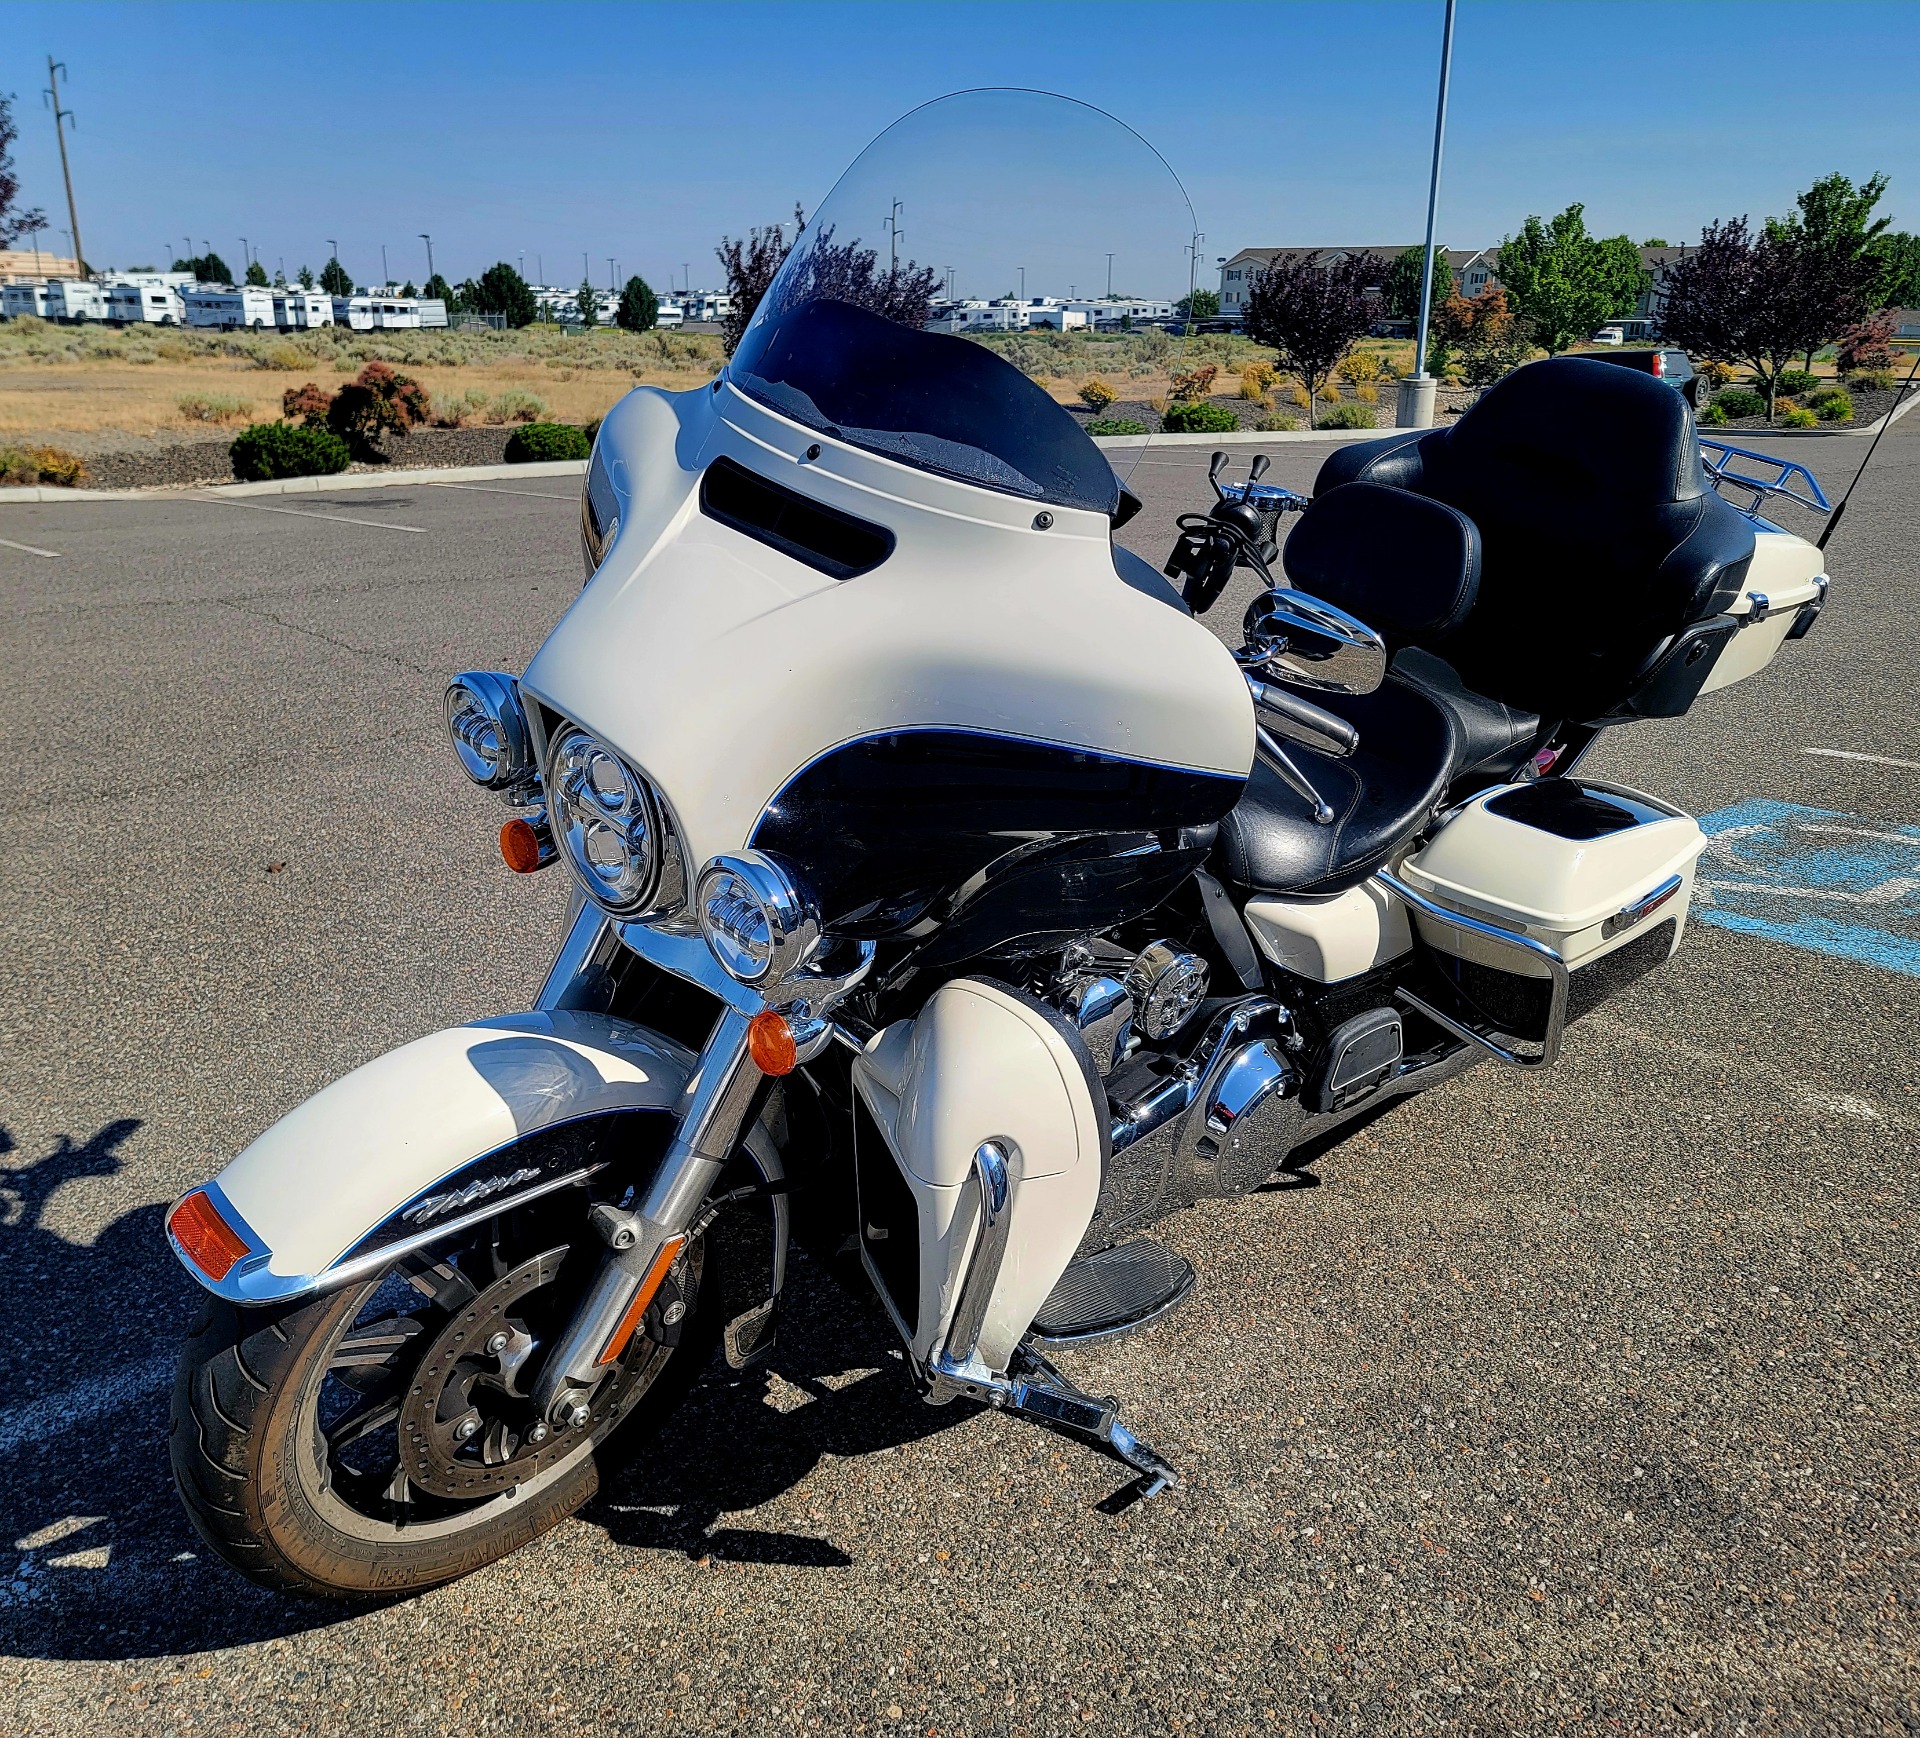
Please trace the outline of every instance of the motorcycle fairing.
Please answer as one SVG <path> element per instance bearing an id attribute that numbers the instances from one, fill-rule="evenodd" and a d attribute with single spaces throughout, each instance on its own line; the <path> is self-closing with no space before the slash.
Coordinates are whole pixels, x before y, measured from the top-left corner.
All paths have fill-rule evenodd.
<path id="1" fill-rule="evenodd" d="M 762 815 L 797 774 L 840 746 L 910 730 L 967 731 L 1199 778 L 1204 792 L 1189 824 L 1217 817 L 1246 774 L 1253 757 L 1252 705 L 1231 654 L 1207 629 L 1119 580 L 1107 515 L 1009 496 L 919 469 L 791 422 L 724 383 L 686 395 L 636 388 L 602 424 L 595 463 L 626 482 L 619 528 L 595 577 L 543 645 L 520 682 L 524 693 L 609 741 L 659 785 L 683 830 L 691 863 L 747 846 Z M 895 551 L 875 569 L 843 582 L 700 511 L 699 476 L 721 458 L 892 535 Z"/>
<path id="2" fill-rule="evenodd" d="M 472 1214 L 484 1217 L 589 1176 L 613 1159 L 644 1164 L 672 1136 L 672 1116 L 696 1057 L 681 1044 L 631 1022 L 602 1014 L 559 1010 L 511 1015 L 436 1032 L 369 1062 L 298 1106 L 232 1160 L 210 1186 L 219 1208 L 252 1251 L 217 1283 L 180 1254 L 191 1275 L 214 1292 L 235 1302 L 275 1302 L 323 1291 L 393 1260 L 410 1240 L 437 1240 Z"/>

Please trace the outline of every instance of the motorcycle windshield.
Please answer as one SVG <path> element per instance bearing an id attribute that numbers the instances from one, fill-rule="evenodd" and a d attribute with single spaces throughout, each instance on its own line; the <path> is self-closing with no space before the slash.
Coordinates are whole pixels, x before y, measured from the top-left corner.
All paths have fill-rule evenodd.
<path id="1" fill-rule="evenodd" d="M 737 388 L 804 426 L 924 470 L 1017 497 L 1112 514 L 1145 440 L 1101 448 L 1084 425 L 1110 405 L 1124 416 L 1129 396 L 1174 347 L 1168 332 L 1196 265 L 1193 209 L 1169 165 L 1138 134 L 1102 111 L 1064 97 L 1023 90 L 976 90 L 934 100 L 897 121 L 861 153 L 810 217 L 753 313 L 727 371 Z"/>

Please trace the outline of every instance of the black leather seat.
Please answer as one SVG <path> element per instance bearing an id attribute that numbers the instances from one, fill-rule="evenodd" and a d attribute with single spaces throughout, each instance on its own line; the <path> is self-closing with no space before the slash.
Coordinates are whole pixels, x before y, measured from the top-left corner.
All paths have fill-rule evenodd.
<path id="1" fill-rule="evenodd" d="M 1507 778 L 1529 757 L 1540 737 L 1542 721 L 1537 713 L 1527 712 L 1468 688 L 1455 670 L 1441 658 L 1416 647 L 1406 647 L 1392 661 L 1395 672 L 1445 709 L 1456 731 L 1454 777 Z"/>
<path id="2" fill-rule="evenodd" d="M 1458 740 L 1449 710 L 1397 672 L 1373 695 L 1353 696 L 1315 693 L 1314 703 L 1345 718 L 1359 733 L 1359 747 L 1352 757 L 1340 761 L 1290 743 L 1287 752 L 1336 815 L 1331 825 L 1316 824 L 1309 806 L 1258 755 L 1242 799 L 1220 825 L 1214 860 L 1224 878 L 1241 890 L 1327 896 L 1353 886 L 1383 866 L 1395 846 L 1444 800 L 1456 764 Z"/>

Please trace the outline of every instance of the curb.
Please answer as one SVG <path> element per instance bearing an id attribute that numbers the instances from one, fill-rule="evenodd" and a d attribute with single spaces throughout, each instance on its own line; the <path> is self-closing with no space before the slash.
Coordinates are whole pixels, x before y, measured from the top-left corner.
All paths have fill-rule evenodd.
<path id="1" fill-rule="evenodd" d="M 584 476 L 587 461 L 572 460 L 458 467 L 426 467 L 376 472 L 345 473 L 327 477 L 307 477 L 206 487 L 93 490 L 37 485 L 19 488 L 0 488 L 0 502 L 101 502 L 124 501 L 162 502 L 171 498 L 239 498 L 296 493 L 327 493 L 416 484 L 443 484 L 496 479 Z"/>
<path id="2" fill-rule="evenodd" d="M 1427 432 L 1418 430 L 1400 431 L 1390 426 L 1385 428 L 1263 432 L 1239 430 L 1216 433 L 1167 433 L 1132 436 L 1091 437 L 1102 450 L 1119 450 L 1184 446 L 1202 446 L 1214 448 L 1237 445 L 1260 445 L 1290 443 L 1335 442 L 1375 439 L 1398 432 Z"/>

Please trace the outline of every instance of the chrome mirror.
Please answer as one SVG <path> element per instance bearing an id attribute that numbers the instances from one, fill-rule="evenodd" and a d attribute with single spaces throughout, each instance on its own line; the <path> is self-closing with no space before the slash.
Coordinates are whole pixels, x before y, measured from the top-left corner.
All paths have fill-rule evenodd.
<path id="1" fill-rule="evenodd" d="M 1279 680 L 1325 691 L 1361 695 L 1376 691 L 1385 679 L 1389 653 L 1378 632 L 1324 600 L 1294 589 L 1276 587 L 1261 594 L 1249 608 L 1244 623 L 1245 650 L 1240 654 L 1242 663 L 1262 670 Z"/>

